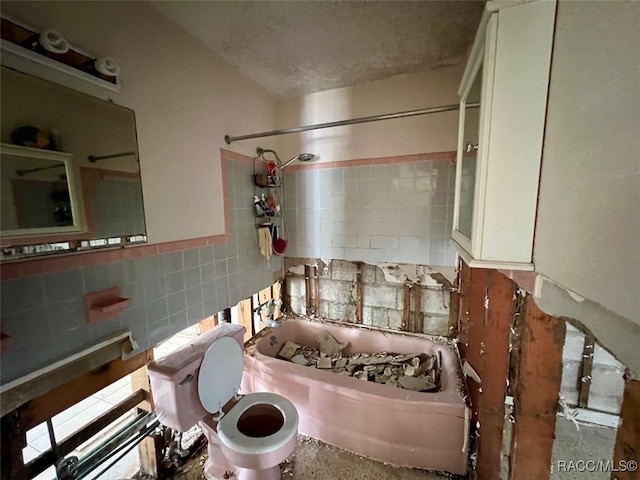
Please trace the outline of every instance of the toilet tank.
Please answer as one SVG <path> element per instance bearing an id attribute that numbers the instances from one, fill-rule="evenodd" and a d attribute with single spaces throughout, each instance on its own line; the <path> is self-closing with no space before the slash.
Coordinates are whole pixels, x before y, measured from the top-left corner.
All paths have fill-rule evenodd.
<path id="1" fill-rule="evenodd" d="M 246 330 L 243 326 L 227 323 L 222 323 L 211 330 L 196 338 L 191 342 L 165 357 L 151 363 L 147 366 L 156 413 L 160 422 L 169 427 L 182 432 L 186 431 L 206 416 L 210 414 L 202 407 L 198 393 L 198 373 L 203 357 L 210 346 L 218 339 L 224 337 L 234 337 L 243 349 L 243 336 Z"/>

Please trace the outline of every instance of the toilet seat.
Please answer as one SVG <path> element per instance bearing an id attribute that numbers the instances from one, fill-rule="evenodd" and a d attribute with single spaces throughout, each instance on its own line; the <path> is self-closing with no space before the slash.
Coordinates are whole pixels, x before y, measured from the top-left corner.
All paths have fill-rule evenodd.
<path id="1" fill-rule="evenodd" d="M 198 376 L 198 393 L 202 406 L 210 413 L 221 413 L 223 406 L 229 402 L 237 393 L 241 383 L 244 363 L 242 349 L 236 340 L 231 337 L 224 337 L 215 341 L 207 350 L 201 364 Z"/>
<path id="2" fill-rule="evenodd" d="M 245 395 L 239 401 L 218 423 L 217 432 L 221 443 L 231 450 L 243 454 L 262 454 L 277 450 L 287 444 L 297 433 L 299 416 L 295 407 L 288 399 L 276 394 L 263 392 Z M 276 433 L 263 437 L 249 437 L 238 430 L 238 422 L 243 413 L 252 407 L 260 404 L 269 405 L 278 409 L 283 416 L 284 422 L 282 426 Z"/>

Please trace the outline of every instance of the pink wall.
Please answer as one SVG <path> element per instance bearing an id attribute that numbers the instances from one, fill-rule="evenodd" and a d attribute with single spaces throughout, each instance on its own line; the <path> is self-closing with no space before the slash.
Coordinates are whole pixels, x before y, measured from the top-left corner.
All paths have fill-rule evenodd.
<path id="1" fill-rule="evenodd" d="M 258 86 L 144 2 L 19 2 L 5 1 L 2 6 L 2 11 L 37 28 L 53 28 L 59 30 L 72 44 L 93 54 L 113 56 L 121 66 L 122 92 L 113 96 L 114 102 L 135 110 L 136 115 L 148 237 L 151 244 L 224 234 L 224 226 L 221 167 L 218 149 L 225 146 L 223 136 L 228 133 L 268 130 L 275 126 L 275 99 Z M 255 144 L 243 141 L 233 148 L 249 155 L 255 151 Z"/>

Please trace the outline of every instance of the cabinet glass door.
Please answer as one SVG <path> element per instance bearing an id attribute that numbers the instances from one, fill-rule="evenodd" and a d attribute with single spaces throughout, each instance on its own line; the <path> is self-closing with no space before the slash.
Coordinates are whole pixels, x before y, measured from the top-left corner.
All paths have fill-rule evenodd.
<path id="1" fill-rule="evenodd" d="M 462 138 L 462 151 L 459 157 L 460 178 L 457 222 L 456 229 L 467 238 L 471 239 L 472 234 L 474 211 L 476 178 L 477 174 L 479 131 L 479 108 L 465 108 Z M 465 105 L 480 102 L 482 81 L 482 67 L 480 67 L 476 75 L 471 88 L 465 100 Z"/>

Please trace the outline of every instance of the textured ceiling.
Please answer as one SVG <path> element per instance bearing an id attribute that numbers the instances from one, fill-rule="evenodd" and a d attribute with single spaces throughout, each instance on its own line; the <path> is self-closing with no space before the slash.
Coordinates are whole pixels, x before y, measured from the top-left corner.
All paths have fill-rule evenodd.
<path id="1" fill-rule="evenodd" d="M 460 63 L 473 40 L 484 3 L 480 1 L 397 1 L 166 1 L 152 2 L 153 6 L 251 78 L 278 96 L 290 96 L 363 83 L 404 73 L 416 72 Z"/>

